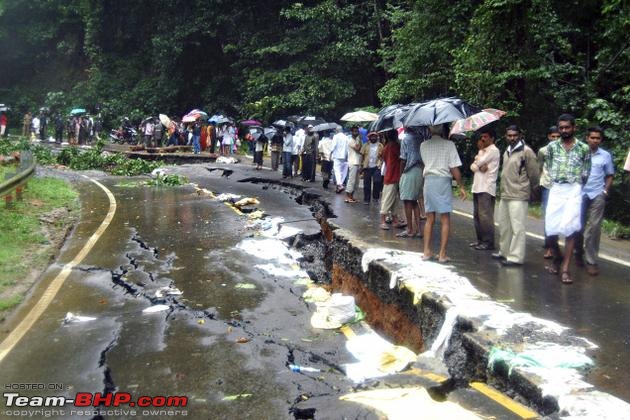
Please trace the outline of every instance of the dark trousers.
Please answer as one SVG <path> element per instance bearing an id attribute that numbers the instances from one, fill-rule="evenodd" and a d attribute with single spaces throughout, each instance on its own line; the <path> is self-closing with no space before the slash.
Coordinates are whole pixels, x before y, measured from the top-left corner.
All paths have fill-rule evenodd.
<path id="1" fill-rule="evenodd" d="M 292 153 L 290 152 L 282 152 L 283 166 L 283 177 L 292 177 Z"/>
<path id="2" fill-rule="evenodd" d="M 55 132 L 55 140 L 57 143 L 61 143 L 62 141 L 63 129 L 56 129 Z"/>
<path id="3" fill-rule="evenodd" d="M 333 161 L 328 161 L 322 160 L 321 163 L 321 170 L 323 181 L 323 187 L 327 189 L 330 181 L 333 165 Z"/>
<path id="4" fill-rule="evenodd" d="M 606 196 L 601 194 L 592 199 L 585 195 L 583 196 L 582 205 L 582 231 L 576 236 L 575 251 L 576 255 L 582 256 L 587 264 L 596 265 L 599 251 L 601 232 L 601 226 L 603 219 L 606 202 Z"/>
<path id="5" fill-rule="evenodd" d="M 312 177 L 313 173 L 313 168 L 314 164 L 313 157 L 312 153 L 305 153 L 302 157 L 302 179 L 306 181 L 314 181 L 314 177 Z"/>
<path id="6" fill-rule="evenodd" d="M 474 193 L 473 197 L 474 213 L 473 211 L 474 225 L 478 242 L 485 244 L 490 248 L 494 248 L 494 238 L 495 234 L 494 217 L 495 197 L 487 193 Z"/>
<path id="7" fill-rule="evenodd" d="M 271 154 L 271 167 L 273 171 L 277 171 L 279 166 L 280 157 L 280 153 L 282 153 L 277 151 L 272 151 Z"/>
<path id="8" fill-rule="evenodd" d="M 292 161 L 293 172 L 292 177 L 293 175 L 297 176 L 299 171 L 300 163 L 300 156 L 295 154 L 291 154 L 292 158 L 291 163 Z"/>
<path id="9" fill-rule="evenodd" d="M 380 168 L 376 167 L 372 168 L 365 168 L 363 172 L 364 194 L 364 202 L 370 202 L 370 196 L 375 200 L 379 200 L 382 189 L 382 177 L 380 172 Z"/>

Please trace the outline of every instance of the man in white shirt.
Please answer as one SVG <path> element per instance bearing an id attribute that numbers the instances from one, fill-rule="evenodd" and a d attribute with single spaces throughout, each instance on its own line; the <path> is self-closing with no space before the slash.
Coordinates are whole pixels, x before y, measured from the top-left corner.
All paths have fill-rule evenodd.
<path id="1" fill-rule="evenodd" d="M 293 137 L 290 128 L 286 127 L 284 130 L 284 134 L 282 150 L 283 168 L 283 178 L 292 177 L 292 161 L 293 141 Z"/>
<path id="2" fill-rule="evenodd" d="M 293 164 L 293 175 L 297 176 L 300 170 L 301 166 L 301 155 L 303 150 L 306 133 L 304 128 L 299 128 L 295 133 L 293 137 L 292 166 Z"/>
<path id="3" fill-rule="evenodd" d="M 318 142 L 318 151 L 321 161 L 321 169 L 323 181 L 323 188 L 327 189 L 329 184 L 332 168 L 333 163 L 331 159 L 331 154 L 333 145 L 333 141 L 328 133 Z"/>
<path id="4" fill-rule="evenodd" d="M 360 166 L 362 161 L 362 157 L 360 152 L 362 145 L 361 137 L 358 130 L 358 126 L 353 126 L 351 138 L 348 142 L 348 164 L 349 170 L 348 181 L 346 189 L 346 195 L 345 203 L 356 203 L 357 201 L 353 195 L 355 190 L 359 184 Z"/>
<path id="5" fill-rule="evenodd" d="M 333 160 L 335 181 L 337 185 L 336 192 L 341 193 L 344 189 L 344 182 L 345 182 L 348 170 L 348 140 L 346 135 L 342 131 L 342 127 L 337 127 L 336 132 L 332 139 L 333 143 L 331 153 L 331 160 Z"/>
<path id="6" fill-rule="evenodd" d="M 473 215 L 477 240 L 469 245 L 477 250 L 494 250 L 494 239 L 495 235 L 494 222 L 494 212 L 496 192 L 496 185 L 500 160 L 500 152 L 494 143 L 496 136 L 494 129 L 490 128 L 481 129 L 477 144 L 479 151 L 470 167 L 474 174 L 472 189 L 474 210 Z"/>

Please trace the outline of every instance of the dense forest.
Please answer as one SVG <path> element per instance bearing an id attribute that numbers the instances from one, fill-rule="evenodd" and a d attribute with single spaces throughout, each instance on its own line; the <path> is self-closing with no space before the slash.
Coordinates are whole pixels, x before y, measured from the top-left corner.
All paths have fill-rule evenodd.
<path id="1" fill-rule="evenodd" d="M 0 101 L 12 106 L 12 124 L 18 124 L 23 112 L 44 106 L 63 111 L 79 106 L 94 110 L 98 104 L 107 125 L 125 115 L 136 119 L 159 112 L 178 116 L 195 107 L 234 116 L 270 119 L 285 115 L 310 113 L 332 118 L 359 107 L 377 109 L 383 106 L 456 94 L 476 105 L 507 110 L 511 121 L 521 123 L 534 147 L 542 142 L 544 132 L 560 112 L 568 111 L 580 118 L 580 126 L 596 123 L 604 126 L 618 165 L 630 145 L 626 115 L 630 101 L 630 7 L 627 0 L 375 0 L 236 1 L 218 0 L 0 0 Z"/>

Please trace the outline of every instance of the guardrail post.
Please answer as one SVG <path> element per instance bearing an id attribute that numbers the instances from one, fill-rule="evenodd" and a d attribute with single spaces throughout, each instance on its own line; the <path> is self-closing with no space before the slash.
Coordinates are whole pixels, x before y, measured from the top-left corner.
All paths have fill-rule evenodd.
<path id="1" fill-rule="evenodd" d="M 13 207 L 13 198 L 11 194 L 7 194 L 9 195 L 5 195 L 4 200 L 5 198 L 5 204 L 7 208 L 9 208 Z"/>
<path id="2" fill-rule="evenodd" d="M 23 186 L 18 186 L 20 187 L 17 187 L 15 191 L 16 191 L 16 200 L 18 201 L 22 201 L 23 197 Z"/>

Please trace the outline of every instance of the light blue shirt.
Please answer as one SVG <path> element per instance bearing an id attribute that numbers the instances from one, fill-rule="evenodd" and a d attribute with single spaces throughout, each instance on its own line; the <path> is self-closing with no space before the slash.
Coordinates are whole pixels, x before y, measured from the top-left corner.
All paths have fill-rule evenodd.
<path id="1" fill-rule="evenodd" d="M 604 191 L 605 183 L 605 178 L 614 174 L 614 167 L 610 153 L 602 148 L 598 148 L 594 153 L 591 153 L 591 167 L 588 179 L 583 189 L 583 194 L 587 196 L 591 200 L 600 195 Z"/>

